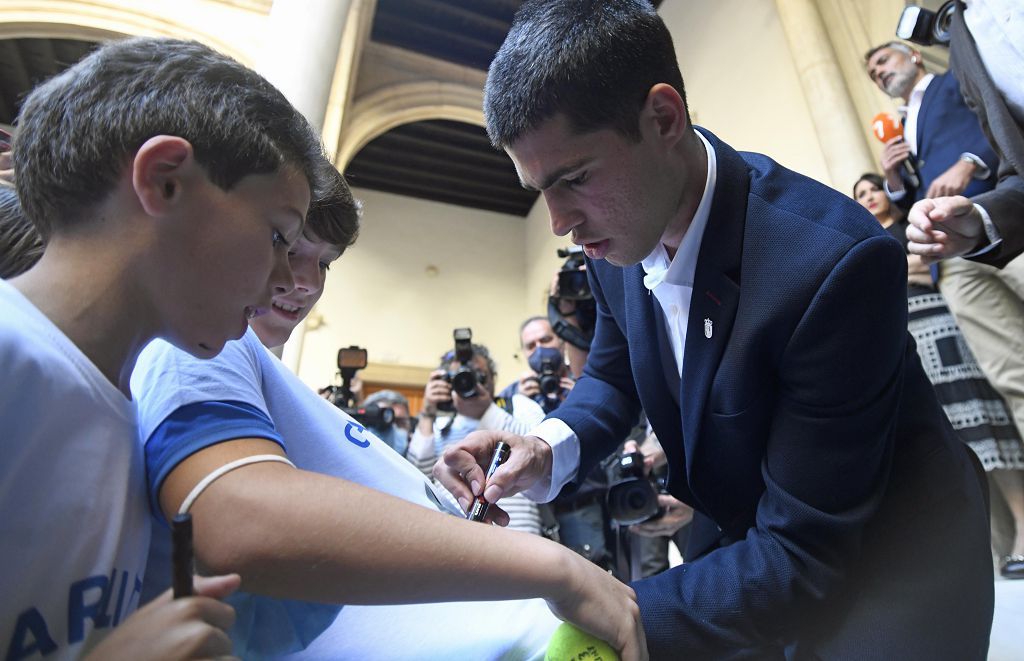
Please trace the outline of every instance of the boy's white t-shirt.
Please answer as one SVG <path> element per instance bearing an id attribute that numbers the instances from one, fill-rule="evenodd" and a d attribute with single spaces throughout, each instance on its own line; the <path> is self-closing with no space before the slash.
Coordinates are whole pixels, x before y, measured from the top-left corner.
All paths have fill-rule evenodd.
<path id="1" fill-rule="evenodd" d="M 132 389 L 139 404 L 141 436 L 146 441 L 167 417 L 182 406 L 207 401 L 227 401 L 248 403 L 268 416 L 284 442 L 288 457 L 299 468 L 347 479 L 434 510 L 463 515 L 451 498 L 439 494 L 427 478 L 385 443 L 305 385 L 261 344 L 251 328 L 240 340 L 229 342 L 215 359 L 201 361 L 159 340 L 145 348 L 133 374 Z M 443 656 L 480 659 L 495 658 L 522 659 L 543 657 L 545 645 L 559 622 L 540 599 L 509 602 L 475 602 L 397 606 L 347 606 L 309 650 L 296 656 L 304 658 L 369 658 L 416 659 Z M 154 541 L 148 577 L 169 584 L 169 559 L 159 550 L 168 533 L 162 525 L 154 526 Z M 471 633 L 466 631 L 467 622 L 474 622 Z"/>
<path id="2" fill-rule="evenodd" d="M 101 374 L 97 367 L 44 315 L 8 282 L 0 280 L 0 474 L 0 657 L 7 659 L 73 659 L 83 654 L 138 607 L 147 552 L 150 520 L 146 502 L 143 461 L 138 441 L 134 404 Z"/>

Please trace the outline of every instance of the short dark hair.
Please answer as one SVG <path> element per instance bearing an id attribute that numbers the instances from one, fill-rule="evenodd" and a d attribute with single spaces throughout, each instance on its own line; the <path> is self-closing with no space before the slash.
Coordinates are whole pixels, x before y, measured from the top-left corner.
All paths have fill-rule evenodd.
<path id="1" fill-rule="evenodd" d="M 489 137 L 495 146 L 503 149 L 556 114 L 565 114 L 574 130 L 583 133 L 608 127 L 636 141 L 640 138 L 638 116 L 651 88 L 658 83 L 671 84 L 685 101 L 684 84 L 669 31 L 648 0 L 527 0 L 516 14 L 511 29 L 490 66 L 485 87 L 484 110 Z"/>
<path id="2" fill-rule="evenodd" d="M 354 243 L 358 235 L 361 205 L 354 197 L 345 179 L 332 164 L 325 160 L 321 168 L 325 171 L 321 177 L 330 185 L 318 198 L 313 200 L 310 206 L 306 221 L 305 230 L 320 240 L 339 247 L 342 252 Z"/>
<path id="3" fill-rule="evenodd" d="M 25 100 L 19 114 L 13 148 L 18 191 L 24 210 L 44 236 L 88 220 L 90 211 L 112 191 L 128 160 L 147 139 L 164 133 L 190 141 L 196 160 L 215 184 L 227 191 L 246 175 L 276 173 L 283 164 L 295 166 L 307 178 L 314 199 L 319 193 L 316 164 L 324 158 L 318 135 L 281 92 L 254 71 L 198 42 L 156 38 L 134 38 L 106 43 L 74 65 L 34 89 Z"/>
<path id="4" fill-rule="evenodd" d="M 5 279 L 12 278 L 26 271 L 34 265 L 42 255 L 44 248 L 43 240 L 34 226 L 23 213 L 16 191 L 13 187 L 4 183 L 0 183 L 0 278 Z"/>

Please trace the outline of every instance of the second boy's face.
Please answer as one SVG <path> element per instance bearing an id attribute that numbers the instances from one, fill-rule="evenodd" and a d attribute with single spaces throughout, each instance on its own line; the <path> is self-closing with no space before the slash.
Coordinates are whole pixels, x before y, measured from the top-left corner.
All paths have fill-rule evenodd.
<path id="1" fill-rule="evenodd" d="M 175 345 L 199 357 L 214 357 L 227 341 L 241 337 L 251 317 L 269 313 L 273 295 L 293 290 L 293 280 L 288 259 L 290 248 L 300 237 L 310 200 L 309 183 L 295 168 L 285 166 L 277 173 L 244 177 L 228 191 L 220 189 L 203 176 L 194 177 L 184 183 L 187 191 L 179 214 L 160 253 L 166 280 L 160 291 L 164 336 Z"/>
<path id="2" fill-rule="evenodd" d="M 289 291 L 276 293 L 268 312 L 253 319 L 250 325 L 265 346 L 274 347 L 283 345 L 288 339 L 295 327 L 304 320 L 322 294 L 329 265 L 339 258 L 342 251 L 340 247 L 320 240 L 308 230 L 289 249 L 289 263 L 294 277 L 294 288 Z"/>

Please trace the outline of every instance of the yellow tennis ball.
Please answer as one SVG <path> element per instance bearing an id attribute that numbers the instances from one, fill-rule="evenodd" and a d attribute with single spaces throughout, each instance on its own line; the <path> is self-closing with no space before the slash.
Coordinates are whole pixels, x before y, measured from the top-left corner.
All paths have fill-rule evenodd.
<path id="1" fill-rule="evenodd" d="M 567 622 L 563 622 L 556 630 L 550 639 L 545 656 L 545 661 L 619 661 L 619 656 L 607 643 L 582 630 Z"/>

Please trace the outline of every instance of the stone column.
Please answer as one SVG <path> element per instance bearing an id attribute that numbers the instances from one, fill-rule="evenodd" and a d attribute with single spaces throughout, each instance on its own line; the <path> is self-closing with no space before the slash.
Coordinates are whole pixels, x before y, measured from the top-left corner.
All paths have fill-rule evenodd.
<path id="1" fill-rule="evenodd" d="M 341 41 L 349 11 L 350 0 L 274 0 L 266 25 L 265 46 L 256 63 L 256 69 L 283 92 L 295 107 L 299 109 L 318 132 L 322 132 Z M 284 363 L 294 372 L 298 373 L 305 333 L 305 324 L 301 323 L 294 330 L 280 354 Z"/>
<path id="2" fill-rule="evenodd" d="M 780 19 L 797 69 L 803 91 L 810 107 L 815 131 L 819 139 L 833 187 L 845 192 L 862 173 L 877 170 L 861 126 L 866 123 L 857 114 L 831 43 L 814 0 L 775 0 Z"/>

